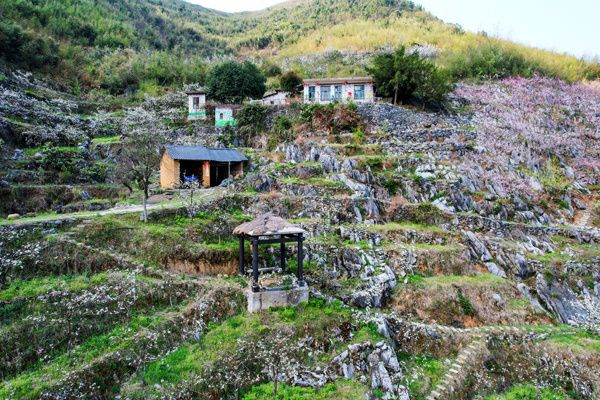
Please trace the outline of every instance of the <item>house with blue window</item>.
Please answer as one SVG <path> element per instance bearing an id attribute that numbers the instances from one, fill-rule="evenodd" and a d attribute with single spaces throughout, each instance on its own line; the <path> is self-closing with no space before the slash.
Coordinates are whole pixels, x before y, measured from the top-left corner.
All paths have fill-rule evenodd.
<path id="1" fill-rule="evenodd" d="M 306 79 L 303 81 L 304 91 L 304 103 L 311 103 L 327 104 L 333 101 L 345 102 L 352 101 L 359 103 L 370 103 L 375 101 L 373 77 L 348 77 L 346 78 L 322 78 Z"/>

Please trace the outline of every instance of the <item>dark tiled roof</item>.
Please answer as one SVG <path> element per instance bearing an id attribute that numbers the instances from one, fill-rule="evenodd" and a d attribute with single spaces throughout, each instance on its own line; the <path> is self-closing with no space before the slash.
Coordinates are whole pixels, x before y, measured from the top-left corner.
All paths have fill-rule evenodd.
<path id="1" fill-rule="evenodd" d="M 188 146 L 166 145 L 165 148 L 166 152 L 175 160 L 196 160 L 194 161 L 204 160 L 222 162 L 234 162 L 247 161 L 247 158 L 239 151 L 235 149 L 217 148 L 210 148 L 202 146 Z"/>
<path id="2" fill-rule="evenodd" d="M 306 85 L 309 84 L 342 84 L 346 83 L 350 84 L 363 83 L 373 83 L 373 77 L 341 77 L 339 78 L 324 78 L 304 79 L 303 83 Z"/>

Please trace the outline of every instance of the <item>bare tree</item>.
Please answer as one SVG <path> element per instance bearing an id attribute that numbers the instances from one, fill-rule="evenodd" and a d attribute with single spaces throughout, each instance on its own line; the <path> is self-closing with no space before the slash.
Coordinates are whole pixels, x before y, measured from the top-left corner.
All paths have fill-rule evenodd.
<path id="1" fill-rule="evenodd" d="M 161 149 L 165 142 L 167 130 L 156 114 L 141 108 L 137 108 L 129 111 L 122 123 L 123 127 L 122 150 L 119 161 L 119 174 L 122 180 L 135 183 L 143 192 L 143 220 L 147 223 L 147 202 L 149 195 L 149 191 L 153 176 L 158 168 L 160 161 Z"/>

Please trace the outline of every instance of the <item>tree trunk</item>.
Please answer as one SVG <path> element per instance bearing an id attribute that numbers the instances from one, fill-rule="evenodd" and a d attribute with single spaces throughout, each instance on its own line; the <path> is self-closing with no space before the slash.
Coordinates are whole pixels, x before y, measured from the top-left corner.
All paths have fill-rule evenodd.
<path id="1" fill-rule="evenodd" d="M 143 219 L 144 223 L 147 223 L 147 206 L 148 192 L 146 188 L 144 189 L 143 206 Z"/>
<path id="2" fill-rule="evenodd" d="M 398 104 L 398 89 L 396 86 L 394 94 L 394 105 Z"/>

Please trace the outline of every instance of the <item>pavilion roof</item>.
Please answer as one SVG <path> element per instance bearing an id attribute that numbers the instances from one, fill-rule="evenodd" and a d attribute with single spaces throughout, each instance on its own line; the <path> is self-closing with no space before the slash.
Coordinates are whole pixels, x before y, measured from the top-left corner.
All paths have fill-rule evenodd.
<path id="1" fill-rule="evenodd" d="M 271 213 L 266 213 L 260 215 L 253 220 L 242 224 L 236 227 L 233 232 L 234 235 L 263 236 L 278 235 L 293 234 L 306 233 L 306 231 L 300 227 L 291 223 L 280 217 L 276 216 Z"/>

